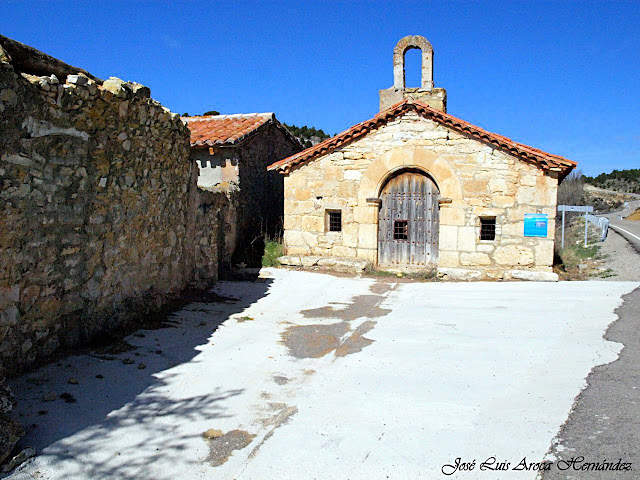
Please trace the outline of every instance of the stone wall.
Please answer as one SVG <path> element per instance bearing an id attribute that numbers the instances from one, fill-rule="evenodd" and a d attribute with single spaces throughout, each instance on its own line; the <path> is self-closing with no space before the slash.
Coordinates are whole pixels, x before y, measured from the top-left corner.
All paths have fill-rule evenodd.
<path id="1" fill-rule="evenodd" d="M 198 189 L 197 209 L 195 218 L 194 257 L 194 266 L 193 279 L 196 287 L 208 287 L 212 281 L 218 279 L 221 270 L 230 268 L 229 264 L 236 246 L 237 239 L 238 193 L 236 189 L 228 190 L 210 191 Z"/>
<path id="2" fill-rule="evenodd" d="M 391 173 L 404 168 L 416 168 L 428 173 L 439 187 L 441 196 L 451 203 L 441 204 L 440 219 L 438 268 L 443 273 L 453 276 L 462 272 L 474 277 L 508 278 L 519 275 L 519 271 L 551 272 L 553 257 L 553 238 L 558 179 L 556 173 L 545 173 L 535 165 L 527 163 L 500 150 L 410 112 L 359 139 L 292 171 L 285 179 L 285 242 L 287 255 L 310 255 L 324 257 L 356 257 L 377 264 L 378 205 L 366 200 L 378 196 L 385 180 Z M 549 215 L 548 238 L 523 237 L 524 213 L 542 213 Z M 479 241 L 480 220 L 482 216 L 495 216 L 497 228 L 495 241 Z M 325 213 L 327 209 L 342 209 L 343 232 L 325 232 Z"/>
<path id="3" fill-rule="evenodd" d="M 2 464 L 9 455 L 17 442 L 24 434 L 24 430 L 15 419 L 12 418 L 10 413 L 16 404 L 16 401 L 10 389 L 5 383 L 4 377 L 0 376 L 0 464 Z"/>
<path id="4" fill-rule="evenodd" d="M 146 313 L 156 310 L 189 286 L 206 287 L 218 278 L 219 263 L 229 263 L 235 244 L 237 198 L 232 194 L 205 192 L 197 189 L 198 168 L 190 161 L 189 131 L 180 118 L 151 98 L 148 87 L 114 78 L 104 81 L 27 46 L 0 36 L 0 208 L 3 216 L 0 225 L 0 464 L 7 456 L 23 432 L 9 414 L 14 402 L 2 375 L 18 373 L 27 366 L 46 359 L 60 348 L 77 346 L 131 323 Z"/>
<path id="5" fill-rule="evenodd" d="M 199 211 L 193 164 L 189 160 L 189 131 L 179 118 L 150 97 L 149 88 L 112 78 L 103 82 L 76 74 L 60 80 L 54 76 L 35 76 L 13 67 L 6 53 L 0 66 L 0 206 L 4 216 L 0 226 L 0 360 L 5 371 L 11 373 L 48 356 L 61 347 L 80 345 L 103 333 L 120 327 L 146 312 L 156 309 L 183 290 L 195 277 L 199 283 L 216 280 L 218 247 L 203 244 L 218 238 L 204 235 L 203 228 L 215 226 L 223 207 L 219 200 L 214 209 Z M 194 273 L 196 253 L 198 272 Z M 213 260 L 202 259 L 211 253 Z M 200 245 L 195 249 L 195 235 Z"/>

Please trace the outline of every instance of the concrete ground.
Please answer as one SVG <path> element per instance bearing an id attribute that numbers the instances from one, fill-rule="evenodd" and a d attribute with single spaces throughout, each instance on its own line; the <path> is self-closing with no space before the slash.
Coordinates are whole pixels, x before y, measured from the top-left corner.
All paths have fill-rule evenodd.
<path id="1" fill-rule="evenodd" d="M 616 361 L 622 347 L 618 338 L 602 339 L 624 295 L 640 285 L 636 282 L 486 283 L 400 283 L 390 279 L 352 278 L 267 268 L 258 282 L 220 282 L 214 290 L 227 300 L 191 304 L 171 317 L 164 329 L 139 331 L 114 348 L 69 358 L 12 381 L 22 423 L 30 427 L 22 445 L 36 447 L 38 455 L 9 476 L 13 479 L 297 479 L 426 479 L 441 478 L 534 479 L 538 473 L 532 463 L 542 462 L 593 367 Z M 454 472 L 457 461 L 466 463 L 471 470 Z M 509 470 L 497 472 L 486 467 L 497 469 L 499 463 L 509 463 Z M 525 459 L 526 467 L 513 469 Z"/>

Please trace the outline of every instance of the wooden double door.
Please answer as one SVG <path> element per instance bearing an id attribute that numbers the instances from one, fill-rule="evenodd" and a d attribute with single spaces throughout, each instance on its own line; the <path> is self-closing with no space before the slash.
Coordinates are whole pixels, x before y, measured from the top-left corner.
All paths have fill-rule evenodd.
<path id="1" fill-rule="evenodd" d="M 419 171 L 405 170 L 390 178 L 382 190 L 378 226 L 378 263 L 382 266 L 428 266 L 437 264 L 439 221 L 439 190 L 431 178 Z"/>

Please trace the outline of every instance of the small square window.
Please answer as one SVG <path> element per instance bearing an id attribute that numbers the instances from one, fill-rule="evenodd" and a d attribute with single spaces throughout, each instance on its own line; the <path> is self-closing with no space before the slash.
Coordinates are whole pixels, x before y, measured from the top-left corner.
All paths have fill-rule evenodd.
<path id="1" fill-rule="evenodd" d="M 486 217 L 484 218 L 480 218 L 480 240 L 484 240 L 491 241 L 495 240 L 496 225 L 496 221 L 495 217 Z"/>
<path id="2" fill-rule="evenodd" d="M 394 223 L 393 236 L 394 240 L 408 240 L 408 220 L 395 220 Z"/>
<path id="3" fill-rule="evenodd" d="M 342 218 L 340 210 L 331 210 L 327 212 L 327 230 L 330 232 L 341 232 L 342 228 Z"/>

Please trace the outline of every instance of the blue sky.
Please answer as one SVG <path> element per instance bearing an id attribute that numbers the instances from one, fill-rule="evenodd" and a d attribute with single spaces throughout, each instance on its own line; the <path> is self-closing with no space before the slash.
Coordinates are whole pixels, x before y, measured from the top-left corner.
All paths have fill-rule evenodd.
<path id="1" fill-rule="evenodd" d="M 104 78 L 115 76 L 150 86 L 153 96 L 175 112 L 197 114 L 209 110 L 232 113 L 273 111 L 282 122 L 319 127 L 332 134 L 372 117 L 378 110 L 378 90 L 392 86 L 392 52 L 396 42 L 405 35 L 422 34 L 432 43 L 435 53 L 434 77 L 436 86 L 448 89 L 448 112 L 491 131 L 579 162 L 582 172 L 591 175 L 616 169 L 640 167 L 640 1 L 616 2 L 526 1 L 322 1 L 165 1 L 5 1 L 0 1 L 0 32 Z M 419 54 L 414 50 L 407 54 L 408 86 L 418 86 Z"/>

